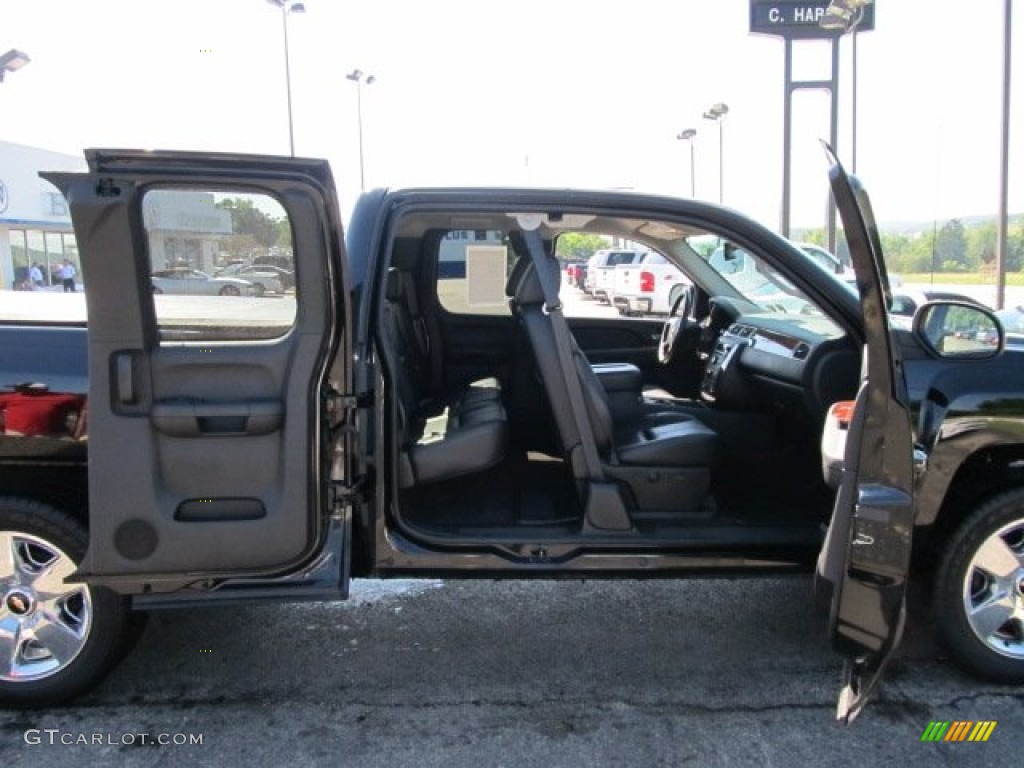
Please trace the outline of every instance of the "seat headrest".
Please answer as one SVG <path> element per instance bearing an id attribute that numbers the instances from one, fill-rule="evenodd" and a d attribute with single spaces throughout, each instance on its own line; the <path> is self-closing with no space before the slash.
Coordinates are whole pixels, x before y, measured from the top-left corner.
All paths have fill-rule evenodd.
<path id="1" fill-rule="evenodd" d="M 385 291 L 385 300 L 389 302 L 399 302 L 402 298 L 402 285 L 401 272 L 395 267 L 389 267 L 386 274 Z"/>
<path id="2" fill-rule="evenodd" d="M 531 259 L 528 266 L 525 270 L 515 290 L 515 302 L 520 305 L 543 304 L 545 299 L 543 290 L 536 270 Z M 561 270 L 558 260 L 548 256 L 542 262 L 543 266 L 548 272 L 548 278 L 556 291 L 560 288 Z"/>
<path id="3" fill-rule="evenodd" d="M 515 262 L 507 279 L 505 289 L 505 296 L 511 299 L 515 297 L 516 291 L 526 269 L 530 266 L 531 260 L 529 256 L 520 256 Z"/>

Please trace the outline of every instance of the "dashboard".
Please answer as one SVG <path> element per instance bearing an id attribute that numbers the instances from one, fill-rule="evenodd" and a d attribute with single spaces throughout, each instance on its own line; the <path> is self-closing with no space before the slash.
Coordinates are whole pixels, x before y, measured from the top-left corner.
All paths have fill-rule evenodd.
<path id="1" fill-rule="evenodd" d="M 788 314 L 784 312 L 749 311 L 751 307 L 744 302 L 714 296 L 708 315 L 701 323 L 701 340 L 705 366 L 701 384 L 701 398 L 711 406 L 732 410 L 787 410 L 819 424 L 832 402 L 851 398 L 856 391 L 860 367 L 860 349 L 830 318 L 821 314 Z"/>

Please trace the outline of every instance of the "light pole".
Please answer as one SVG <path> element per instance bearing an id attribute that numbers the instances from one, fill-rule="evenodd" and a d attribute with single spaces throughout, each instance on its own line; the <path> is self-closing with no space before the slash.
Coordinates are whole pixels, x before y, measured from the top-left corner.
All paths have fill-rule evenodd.
<path id="1" fill-rule="evenodd" d="M 305 7 L 303 3 L 295 0 L 267 0 L 269 4 L 281 9 L 282 18 L 286 80 L 287 111 L 288 121 L 290 155 L 295 156 L 291 90 L 290 77 L 290 62 L 288 38 L 288 15 L 294 13 L 305 13 Z"/>
<path id="2" fill-rule="evenodd" d="M 857 130 L 858 108 L 858 64 L 857 29 L 863 17 L 865 6 L 872 4 L 874 0 L 832 0 L 818 25 L 823 29 L 837 32 L 841 36 L 849 31 L 851 35 L 852 55 L 851 94 L 851 173 L 857 173 Z"/>
<path id="3" fill-rule="evenodd" d="M 15 49 L 11 49 L 0 56 L 0 82 L 3 82 L 6 72 L 13 72 L 18 70 L 30 62 L 28 55 Z"/>
<path id="4" fill-rule="evenodd" d="M 718 123 L 719 131 L 719 199 L 720 205 L 724 200 L 724 142 L 723 124 L 724 116 L 728 113 L 729 109 L 726 104 L 720 102 L 714 104 L 703 114 L 703 118 L 712 120 Z"/>
<path id="5" fill-rule="evenodd" d="M 695 198 L 695 160 L 694 139 L 697 133 L 696 129 L 692 128 L 686 128 L 677 135 L 676 139 L 689 142 L 690 156 L 690 174 L 691 198 Z"/>
<path id="6" fill-rule="evenodd" d="M 997 227 L 996 271 L 996 286 L 995 309 L 1002 309 L 1005 304 L 1005 283 L 1007 244 L 1008 206 L 1008 172 L 1009 156 L 1011 80 L 1011 46 L 1012 4 L 1011 0 L 1005 0 L 1003 34 L 1003 79 L 1001 121 L 1000 173 Z"/>
<path id="7" fill-rule="evenodd" d="M 352 81 L 356 84 L 357 96 L 357 111 L 359 158 L 360 182 L 361 191 L 365 191 L 364 160 L 363 127 L 361 104 L 361 89 L 363 81 L 369 86 L 377 80 L 374 75 L 366 75 L 359 69 L 355 69 L 346 75 L 346 79 Z"/>

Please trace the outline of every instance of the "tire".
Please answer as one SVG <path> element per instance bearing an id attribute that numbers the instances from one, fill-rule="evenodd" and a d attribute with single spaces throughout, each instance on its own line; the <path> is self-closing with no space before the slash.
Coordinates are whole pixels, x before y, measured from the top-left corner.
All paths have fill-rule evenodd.
<path id="1" fill-rule="evenodd" d="M 63 579 L 53 578 L 45 584 L 47 574 L 71 572 L 79 565 L 87 547 L 87 533 L 77 521 L 53 507 L 23 499 L 0 496 L 0 642 L 0 707 L 27 708 L 50 706 L 65 702 L 97 685 L 123 656 L 139 624 L 131 622 L 127 601 L 108 589 L 80 584 L 63 584 Z"/>
<path id="2" fill-rule="evenodd" d="M 948 540 L 936 575 L 933 596 L 933 611 L 940 635 L 959 666 L 983 678 L 1002 683 L 1024 683 L 1024 488 L 995 496 L 971 513 Z M 988 611 L 970 611 L 986 603 L 991 604 Z"/>
<path id="3" fill-rule="evenodd" d="M 234 285 L 225 285 L 219 290 L 219 295 L 224 296 L 240 296 L 240 291 L 238 287 Z"/>
<path id="4" fill-rule="evenodd" d="M 253 292 L 256 297 L 260 297 L 265 296 L 266 290 L 265 286 L 261 283 L 253 283 Z"/>
<path id="5" fill-rule="evenodd" d="M 164 292 L 162 289 L 156 286 L 153 286 L 153 291 L 152 289 L 153 294 L 163 294 Z"/>

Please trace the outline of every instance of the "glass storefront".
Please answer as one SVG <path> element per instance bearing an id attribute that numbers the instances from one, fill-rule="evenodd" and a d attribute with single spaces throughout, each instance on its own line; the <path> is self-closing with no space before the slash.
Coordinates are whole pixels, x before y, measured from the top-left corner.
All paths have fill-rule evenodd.
<path id="1" fill-rule="evenodd" d="M 21 288 L 29 279 L 29 271 L 32 265 L 37 265 L 42 275 L 42 287 L 60 285 L 55 276 L 56 271 L 64 259 L 70 260 L 80 274 L 77 244 L 73 233 L 65 232 L 46 231 L 35 229 L 10 229 L 9 235 L 15 286 Z"/>

